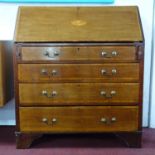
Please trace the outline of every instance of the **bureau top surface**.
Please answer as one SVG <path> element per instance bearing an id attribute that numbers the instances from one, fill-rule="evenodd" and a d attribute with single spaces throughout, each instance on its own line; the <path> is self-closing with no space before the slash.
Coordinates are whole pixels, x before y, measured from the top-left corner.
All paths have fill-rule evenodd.
<path id="1" fill-rule="evenodd" d="M 15 32 L 14 39 L 15 42 L 128 42 L 143 41 L 143 37 L 140 22 L 138 10 L 136 6 L 104 7 L 29 7 L 23 6 L 25 7 L 19 7 L 18 15 Z"/>

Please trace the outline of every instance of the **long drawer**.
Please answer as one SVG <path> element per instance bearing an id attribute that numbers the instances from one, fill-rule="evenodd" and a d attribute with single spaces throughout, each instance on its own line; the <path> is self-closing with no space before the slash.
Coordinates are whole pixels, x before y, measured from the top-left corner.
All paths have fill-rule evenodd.
<path id="1" fill-rule="evenodd" d="M 132 46 L 77 46 L 57 47 L 37 47 L 31 46 L 33 47 L 22 47 L 21 50 L 21 60 L 26 61 L 51 61 L 49 62 L 56 61 L 75 61 L 73 62 L 80 61 L 96 61 L 100 60 L 109 61 L 134 61 L 137 59 L 136 52 L 136 47 Z"/>
<path id="2" fill-rule="evenodd" d="M 101 132 L 106 131 L 104 132 L 119 131 L 136 131 L 138 128 L 138 119 L 139 121 L 138 114 L 138 107 L 134 106 L 130 107 L 130 106 L 121 107 L 117 106 L 113 107 L 109 106 L 103 107 L 100 106 L 96 107 L 92 107 L 86 106 L 88 107 L 49 107 L 25 108 L 25 107 L 19 109 L 20 126 L 20 131 L 27 132 Z"/>
<path id="3" fill-rule="evenodd" d="M 119 82 L 138 82 L 139 80 L 139 64 L 137 63 L 115 63 L 111 64 L 105 63 L 107 64 L 19 64 L 18 67 L 18 80 L 21 82 L 61 82 L 65 81 L 74 82 L 102 82 L 106 81 Z"/>
<path id="4" fill-rule="evenodd" d="M 20 83 L 19 86 L 19 99 L 20 105 L 26 105 L 24 106 L 35 105 L 106 105 L 134 105 L 139 102 L 139 83 L 52 83 L 54 84 L 49 83 L 39 84 L 35 83 L 31 84 L 24 83 Z"/>

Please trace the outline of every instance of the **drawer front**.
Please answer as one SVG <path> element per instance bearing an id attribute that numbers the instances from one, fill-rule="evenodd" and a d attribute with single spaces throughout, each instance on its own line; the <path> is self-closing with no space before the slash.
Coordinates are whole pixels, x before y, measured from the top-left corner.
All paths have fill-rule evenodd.
<path id="1" fill-rule="evenodd" d="M 29 106 L 30 105 L 105 105 L 103 104 L 110 105 L 134 105 L 139 102 L 139 84 L 137 83 L 104 83 L 106 84 L 100 83 L 58 83 L 50 84 L 44 83 L 46 84 L 19 84 L 19 100 L 21 105 Z"/>
<path id="2" fill-rule="evenodd" d="M 33 108 L 21 108 L 19 109 L 20 127 L 20 131 L 27 132 L 99 132 L 106 131 L 104 132 L 117 131 L 136 131 L 138 128 L 138 107 L 134 106 L 130 107 L 131 106 L 119 107 L 109 107 L 111 106 L 103 107 L 99 107 L 101 106 L 96 107 L 92 107 L 86 106 L 88 107 L 55 107 Z"/>
<path id="3" fill-rule="evenodd" d="M 19 81 L 24 82 L 57 82 L 55 81 L 61 82 L 65 81 L 74 82 L 91 82 L 114 81 L 112 82 L 117 81 L 121 82 L 126 81 L 130 82 L 135 82 L 139 81 L 139 64 L 137 63 L 116 63 L 112 64 L 19 64 L 18 67 L 18 77 Z"/>
<path id="4" fill-rule="evenodd" d="M 97 60 L 104 61 L 102 60 L 107 61 L 134 61 L 137 59 L 136 56 L 136 48 L 133 46 L 87 46 L 83 47 L 79 46 L 80 47 L 22 47 L 21 50 L 21 59 L 24 61 L 51 61 L 49 62 L 55 61 L 53 62 L 60 61 L 99 61 Z"/>

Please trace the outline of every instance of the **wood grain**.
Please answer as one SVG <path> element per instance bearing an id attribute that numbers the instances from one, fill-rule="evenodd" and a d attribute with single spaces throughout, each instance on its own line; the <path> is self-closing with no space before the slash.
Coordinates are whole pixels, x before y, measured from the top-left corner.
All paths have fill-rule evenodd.
<path id="1" fill-rule="evenodd" d="M 112 82 L 139 82 L 139 64 L 137 63 L 114 63 L 112 64 L 106 63 L 104 64 L 19 64 L 18 67 L 18 80 L 21 82 Z M 116 73 L 112 72 L 116 71 Z"/>
<path id="2" fill-rule="evenodd" d="M 118 7 L 19 7 L 18 15 L 15 34 L 14 39 L 17 42 L 78 42 L 127 42 L 142 41 L 143 39 L 139 18 L 138 10 L 136 6 L 124 7 Z"/>
<path id="3" fill-rule="evenodd" d="M 104 107 L 99 106 L 97 107 L 50 107 L 38 108 L 40 107 L 34 108 L 35 107 L 29 108 L 21 108 L 19 109 L 20 117 L 20 130 L 23 132 L 57 132 L 55 133 L 64 132 L 103 132 L 130 131 L 136 131 L 138 128 L 138 107 L 123 106 L 121 107 L 109 107 L 111 106 Z M 106 118 L 108 122 L 106 123 L 101 122 L 101 118 Z M 113 117 L 117 118 L 115 122 L 111 122 L 111 120 L 112 116 Z M 47 118 L 47 123 L 42 122 L 42 118 Z M 56 118 L 56 123 L 52 123 L 52 118 Z"/>
<path id="4" fill-rule="evenodd" d="M 73 62 L 80 61 L 99 61 L 99 60 L 103 62 L 116 61 L 136 61 L 137 59 L 136 52 L 136 48 L 133 46 L 78 46 L 56 47 L 50 46 L 52 47 L 37 47 L 37 43 L 36 46 L 32 47 L 22 47 L 21 50 L 21 60 L 24 61 L 49 61 L 50 63 L 52 62 L 71 61 L 75 61 Z M 106 52 L 108 56 L 109 55 L 112 57 L 107 58 L 106 56 L 102 56 L 102 52 Z M 58 56 L 53 56 L 53 54 L 56 50 L 59 54 Z M 117 54 L 116 56 L 112 56 L 112 52 L 116 50 Z M 45 56 L 45 52 L 48 52 L 50 56 L 46 55 Z"/>
<path id="5" fill-rule="evenodd" d="M 126 105 L 124 104 L 134 105 L 139 102 L 139 84 L 137 83 L 52 83 L 54 84 L 47 83 L 41 84 L 37 84 L 31 83 L 33 84 L 19 84 L 19 97 L 20 105 L 28 106 L 37 105 L 90 105 L 109 105 Z M 42 95 L 42 91 L 47 91 L 48 95 L 51 95 L 53 91 L 56 91 L 57 95 L 53 97 L 49 97 Z M 111 97 L 107 97 L 101 95 L 101 91 L 105 91 L 106 92 L 108 96 L 110 95 L 111 91 L 116 91 L 115 95 Z"/>
<path id="6" fill-rule="evenodd" d="M 134 6 L 121 6 L 117 7 L 110 6 L 106 7 L 20 7 L 19 9 L 14 38 L 15 43 L 14 56 L 14 63 L 16 110 L 16 129 L 19 134 L 17 137 L 17 148 L 27 148 L 37 134 L 52 133 L 91 133 L 116 132 L 130 147 L 140 147 L 141 141 L 142 120 L 143 76 L 144 44 L 144 40 L 138 8 Z M 114 67 L 117 71 L 117 74 L 113 75 L 110 73 Z M 101 75 L 102 68 L 106 70 L 108 75 Z M 58 73 L 54 75 L 50 73 L 55 69 Z M 42 74 L 42 69 L 47 71 L 46 75 Z"/>

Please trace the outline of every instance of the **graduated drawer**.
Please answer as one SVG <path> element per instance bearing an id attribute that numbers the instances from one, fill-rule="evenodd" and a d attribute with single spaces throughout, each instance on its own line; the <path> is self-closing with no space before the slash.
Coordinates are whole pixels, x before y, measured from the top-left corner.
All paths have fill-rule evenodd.
<path id="1" fill-rule="evenodd" d="M 30 47 L 26 46 L 21 48 L 21 60 L 26 61 L 48 61 L 52 62 L 61 61 L 97 61 L 101 60 L 101 61 L 105 60 L 106 61 L 134 61 L 137 59 L 136 52 L 136 48 L 133 46 L 79 46 L 55 47 L 51 46 L 47 47 L 36 47 L 32 46 Z"/>
<path id="2" fill-rule="evenodd" d="M 70 81 L 77 82 L 85 82 L 114 81 L 112 82 L 117 81 L 121 82 L 126 81 L 128 82 L 139 81 L 139 64 L 137 63 L 115 63 L 111 64 L 19 64 L 18 67 L 18 80 L 22 82 L 54 82 L 58 81 L 60 82 L 67 81 L 72 82 Z"/>
<path id="3" fill-rule="evenodd" d="M 106 131 L 104 132 L 117 131 L 136 131 L 138 128 L 138 107 L 134 106 L 130 107 L 131 106 L 118 107 L 120 106 L 108 106 L 104 107 L 98 106 L 99 107 L 94 106 L 92 107 L 88 106 L 86 107 L 41 107 L 33 108 L 35 107 L 21 108 L 19 109 L 20 129 L 20 131 L 27 132 L 99 132 Z"/>
<path id="4" fill-rule="evenodd" d="M 33 105 L 106 105 L 134 105 L 139 102 L 139 83 L 57 83 L 49 84 L 51 83 L 37 84 L 26 84 L 23 83 L 19 84 L 19 99 L 20 105 L 28 106 Z"/>

